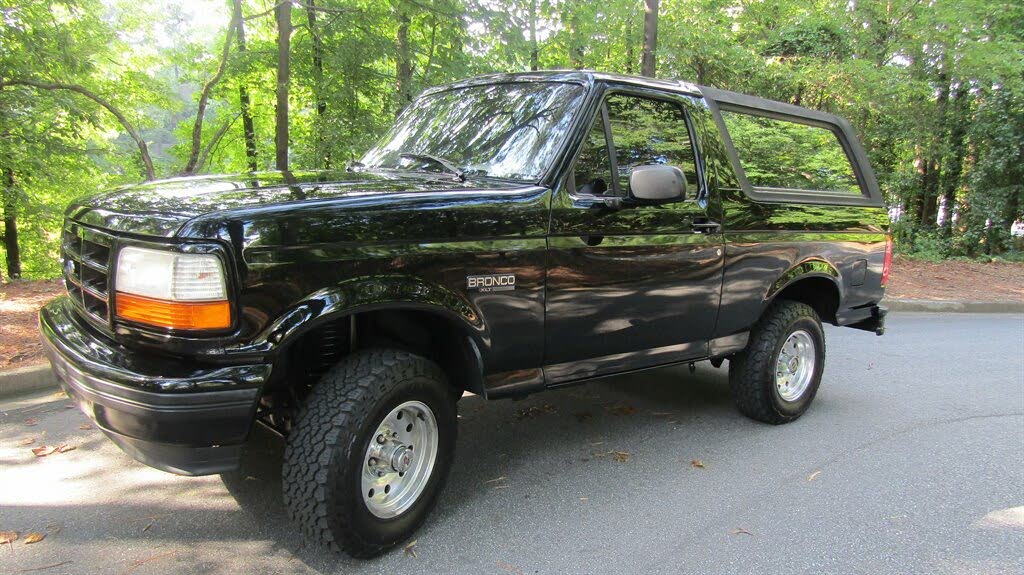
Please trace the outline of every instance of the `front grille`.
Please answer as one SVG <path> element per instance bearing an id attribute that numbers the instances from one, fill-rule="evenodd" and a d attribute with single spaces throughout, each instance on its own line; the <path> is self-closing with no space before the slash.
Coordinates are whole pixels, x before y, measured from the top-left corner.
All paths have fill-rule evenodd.
<path id="1" fill-rule="evenodd" d="M 62 243 L 63 274 L 67 291 L 72 300 L 91 318 L 104 325 L 109 325 L 110 320 L 108 275 L 113 237 L 107 233 L 66 220 L 63 230 Z"/>

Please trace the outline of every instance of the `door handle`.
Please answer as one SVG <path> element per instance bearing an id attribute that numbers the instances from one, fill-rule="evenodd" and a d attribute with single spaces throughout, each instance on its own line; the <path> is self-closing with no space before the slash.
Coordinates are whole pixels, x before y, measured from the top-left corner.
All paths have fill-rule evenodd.
<path id="1" fill-rule="evenodd" d="M 713 233 L 718 232 L 721 226 L 719 223 L 703 218 L 698 218 L 693 221 L 692 228 L 695 233 Z"/>

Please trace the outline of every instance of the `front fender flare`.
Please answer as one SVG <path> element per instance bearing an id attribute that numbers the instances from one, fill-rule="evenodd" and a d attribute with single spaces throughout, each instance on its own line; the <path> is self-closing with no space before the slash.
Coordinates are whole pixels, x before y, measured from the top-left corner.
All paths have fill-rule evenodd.
<path id="1" fill-rule="evenodd" d="M 395 274 L 356 277 L 313 293 L 290 308 L 270 324 L 247 347 L 246 352 L 271 354 L 286 346 L 304 333 L 324 323 L 356 313 L 386 309 L 408 309 L 432 312 L 444 317 L 460 327 L 473 341 L 475 345 L 487 347 L 490 339 L 488 331 L 480 313 L 468 300 L 450 289 L 415 276 Z"/>

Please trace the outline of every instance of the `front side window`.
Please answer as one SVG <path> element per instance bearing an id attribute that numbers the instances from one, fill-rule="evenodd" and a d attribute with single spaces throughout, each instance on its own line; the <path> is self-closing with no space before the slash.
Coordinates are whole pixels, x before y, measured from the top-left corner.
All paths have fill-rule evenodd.
<path id="1" fill-rule="evenodd" d="M 614 148 L 620 188 L 624 193 L 627 189 L 632 169 L 638 166 L 657 164 L 676 166 L 682 170 L 690 186 L 696 187 L 698 183 L 694 150 L 683 109 L 678 105 L 668 101 L 623 94 L 614 94 L 606 99 L 610 131 Z"/>
<path id="2" fill-rule="evenodd" d="M 588 133 L 575 164 L 574 173 L 576 189 L 577 193 L 595 195 L 613 195 L 611 168 L 603 120 L 599 111 Z"/>
<path id="3" fill-rule="evenodd" d="M 360 162 L 367 168 L 402 169 L 418 169 L 434 171 L 452 171 L 453 167 L 462 173 L 527 181 L 538 181 L 554 160 L 581 104 L 585 90 L 581 85 L 551 82 L 522 82 L 471 86 L 429 94 L 418 99 L 403 113 L 380 143 L 365 154 Z"/>
<path id="4" fill-rule="evenodd" d="M 802 123 L 726 110 L 722 110 L 722 115 L 745 175 L 754 189 L 813 191 L 860 194 L 861 190 L 850 161 L 836 134 L 829 129 Z"/>

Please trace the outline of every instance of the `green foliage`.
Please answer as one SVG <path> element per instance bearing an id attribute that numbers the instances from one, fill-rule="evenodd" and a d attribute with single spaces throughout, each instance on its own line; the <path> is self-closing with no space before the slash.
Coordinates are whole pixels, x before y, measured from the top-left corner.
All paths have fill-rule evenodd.
<path id="1" fill-rule="evenodd" d="M 1024 215 L 1024 3 L 999 0 L 848 2 L 837 0 L 662 0 L 659 15 L 658 74 L 838 113 L 851 121 L 862 139 L 896 221 L 893 229 L 899 251 L 924 257 L 1019 257 L 1020 240 L 1010 237 L 1010 225 Z M 63 89 L 40 89 L 11 80 L 74 84 L 108 101 L 145 140 L 158 176 L 180 175 L 193 151 L 192 136 L 201 89 L 218 71 L 225 42 L 233 42 L 222 80 L 212 85 L 201 131 L 201 172 L 240 172 L 249 170 L 241 97 L 249 97 L 256 167 L 267 170 L 274 162 L 277 29 L 268 1 L 241 0 L 245 46 L 226 33 L 234 0 L 0 0 L 0 167 L 15 173 L 15 186 L 3 190 L 4 210 L 18 220 L 25 277 L 49 277 L 58 273 L 56 245 L 62 209 L 74 196 L 145 177 L 141 153 L 122 122 L 94 99 Z M 295 169 L 339 168 L 362 154 L 386 131 L 405 102 L 396 89 L 411 93 L 474 74 L 552 68 L 580 68 L 639 74 L 643 31 L 642 1 L 570 2 L 556 0 L 292 0 L 290 160 Z M 842 155 L 812 136 L 772 126 L 746 141 L 748 151 L 787 149 L 788 166 L 756 165 L 754 178 L 843 186 Z M 408 62 L 408 78 L 400 77 L 399 60 Z"/>

